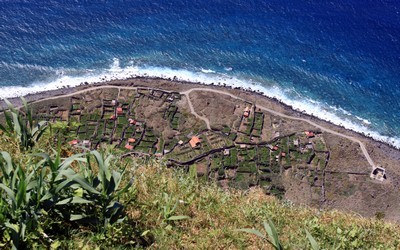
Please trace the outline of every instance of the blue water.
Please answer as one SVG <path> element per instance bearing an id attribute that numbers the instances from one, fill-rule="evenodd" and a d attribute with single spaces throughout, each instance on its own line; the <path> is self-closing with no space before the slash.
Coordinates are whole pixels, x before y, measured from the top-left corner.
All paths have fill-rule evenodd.
<path id="1" fill-rule="evenodd" d="M 102 1 L 12 1 L 0 0 L 0 93 L 0 97 L 8 97 L 64 85 L 72 85 L 85 80 L 92 81 L 105 77 L 126 77 L 130 75 L 177 75 L 183 79 L 222 82 L 260 89 L 269 96 L 274 96 L 299 109 L 374 137 L 400 147 L 400 2 L 392 0 L 362 0 L 308 1 L 278 0 L 262 1 L 238 0 L 208 1 L 204 0 Z"/>

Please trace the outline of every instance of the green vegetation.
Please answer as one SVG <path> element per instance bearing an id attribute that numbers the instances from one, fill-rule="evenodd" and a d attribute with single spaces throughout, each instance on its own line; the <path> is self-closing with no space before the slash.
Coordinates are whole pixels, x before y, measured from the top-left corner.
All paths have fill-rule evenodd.
<path id="1" fill-rule="evenodd" d="M 12 138 L 12 141 L 18 144 L 19 148 L 23 151 L 31 149 L 43 135 L 47 128 L 47 122 L 43 121 L 35 123 L 32 117 L 32 112 L 30 107 L 28 107 L 27 102 L 22 98 L 24 106 L 25 113 L 23 116 L 20 111 L 14 108 L 12 104 L 9 101 L 5 100 L 8 106 L 10 111 L 4 112 L 5 120 L 6 124 L 4 126 L 0 124 L 0 130 L 8 137 Z"/>
<path id="2" fill-rule="evenodd" d="M 316 210 L 306 207 L 295 206 L 289 202 L 265 195 L 265 190 L 255 187 L 249 190 L 249 186 L 259 184 L 276 196 L 282 196 L 284 190 L 280 183 L 272 180 L 273 172 L 280 172 L 280 167 L 274 158 L 282 150 L 290 150 L 286 145 L 280 145 L 281 149 L 273 153 L 266 147 L 257 147 L 242 149 L 232 148 L 226 156 L 219 152 L 211 157 L 211 170 L 220 179 L 232 172 L 231 178 L 237 181 L 221 188 L 214 182 L 205 183 L 206 176 L 197 179 L 195 167 L 187 173 L 185 168 L 167 168 L 166 162 L 150 157 L 146 158 L 120 157 L 126 152 L 121 149 L 102 145 L 98 151 L 92 151 L 62 143 L 82 124 L 59 122 L 36 127 L 26 103 L 23 112 L 12 108 L 5 116 L 5 125 L 1 126 L 0 147 L 0 249 L 31 249 L 106 249 L 113 248 L 128 249 L 137 248 L 198 249 L 210 248 L 221 249 L 241 249 L 245 248 L 266 249 L 320 249 L 398 249 L 400 245 L 400 226 L 383 222 L 385 214 L 379 211 L 374 219 L 367 219 L 347 213 Z M 145 127 L 144 141 L 140 142 L 141 150 L 147 151 L 157 143 L 156 131 Z M 220 144 L 219 137 L 201 138 L 204 142 L 198 152 L 204 152 L 212 147 L 205 141 L 210 140 L 214 144 Z M 106 131 L 114 128 L 114 120 L 97 126 L 97 135 L 104 127 Z M 294 151 L 289 154 L 296 159 L 305 158 L 311 154 Z M 86 123 L 82 135 L 93 134 L 96 130 Z M 194 151 L 187 145 L 181 148 L 196 155 Z M 269 221 L 263 225 L 265 230 L 258 230 L 261 221 Z M 233 186 L 246 189 L 242 191 L 228 186 Z M 283 139 L 280 144 L 289 144 Z M 239 167 L 235 170 L 227 168 Z"/>

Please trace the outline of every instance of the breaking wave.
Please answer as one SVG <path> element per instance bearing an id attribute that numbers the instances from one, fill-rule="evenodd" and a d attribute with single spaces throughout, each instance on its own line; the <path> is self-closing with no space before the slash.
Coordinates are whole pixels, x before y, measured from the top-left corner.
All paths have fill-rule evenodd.
<path id="1" fill-rule="evenodd" d="M 120 59 L 114 58 L 109 68 L 100 72 L 97 70 L 86 70 L 85 73 L 79 76 L 73 76 L 66 74 L 60 74 L 56 80 L 45 83 L 35 83 L 28 86 L 6 86 L 0 88 L 0 98 L 8 98 L 61 88 L 77 86 L 86 83 L 94 83 L 120 79 L 127 79 L 137 77 L 153 77 L 178 80 L 211 85 L 223 85 L 242 88 L 248 90 L 261 92 L 268 97 L 274 98 L 290 106 L 295 110 L 311 115 L 332 123 L 363 134 L 372 138 L 392 145 L 397 148 L 400 148 L 400 138 L 383 135 L 373 129 L 373 123 L 365 118 L 353 115 L 349 112 L 339 107 L 330 106 L 303 96 L 294 90 L 283 90 L 271 81 L 267 84 L 259 82 L 259 80 L 246 79 L 241 76 L 236 76 L 219 73 L 213 70 L 200 68 L 197 72 L 184 69 L 174 69 L 166 67 L 149 66 L 143 65 L 139 66 L 135 65 L 120 67 Z M 72 72 L 73 70 L 52 68 L 51 70 L 57 72 Z"/>

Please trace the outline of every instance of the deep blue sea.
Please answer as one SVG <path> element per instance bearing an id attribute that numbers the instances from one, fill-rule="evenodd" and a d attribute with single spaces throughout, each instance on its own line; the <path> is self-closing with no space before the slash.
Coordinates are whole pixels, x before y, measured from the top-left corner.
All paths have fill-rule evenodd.
<path id="1" fill-rule="evenodd" d="M 176 76 L 181 79 L 211 83 L 224 83 L 234 86 L 250 87 L 262 91 L 269 96 L 273 96 L 298 109 L 400 147 L 400 0 L 272 0 L 266 1 L 254 0 L 151 0 L 115 1 L 99 0 L 88 1 L 20 0 L 0 0 L 0 97 L 10 97 L 37 91 L 75 85 L 85 81 L 92 82 L 102 79 L 123 78 L 138 75 L 170 77 Z"/>

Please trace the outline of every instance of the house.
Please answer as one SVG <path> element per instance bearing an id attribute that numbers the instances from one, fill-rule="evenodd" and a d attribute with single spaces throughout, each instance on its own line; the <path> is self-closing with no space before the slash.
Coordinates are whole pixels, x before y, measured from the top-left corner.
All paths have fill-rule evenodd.
<path id="1" fill-rule="evenodd" d="M 192 148 L 194 148 L 200 145 L 201 141 L 199 137 L 195 136 L 194 135 L 190 141 L 189 140 L 189 144 L 190 144 Z"/>
<path id="2" fill-rule="evenodd" d="M 312 138 L 316 135 L 311 131 L 305 131 L 305 134 L 307 138 Z"/>
<path id="3" fill-rule="evenodd" d="M 125 149 L 132 150 L 134 147 L 132 145 L 126 144 L 125 147 Z"/>
<path id="4" fill-rule="evenodd" d="M 298 138 L 294 139 L 293 143 L 294 145 L 295 146 L 299 146 L 300 142 Z"/>
<path id="5" fill-rule="evenodd" d="M 136 120 L 130 118 L 128 119 L 129 123 L 129 124 L 134 125 L 136 124 Z"/>
<path id="6" fill-rule="evenodd" d="M 230 150 L 228 149 L 224 149 L 223 155 L 224 153 L 225 156 L 229 156 L 230 154 Z"/>
<path id="7" fill-rule="evenodd" d="M 71 145 L 77 145 L 79 142 L 79 140 L 73 140 L 68 143 Z"/>
<path id="8" fill-rule="evenodd" d="M 276 151 L 280 148 L 278 146 L 274 146 L 272 149 L 274 151 Z"/>
<path id="9" fill-rule="evenodd" d="M 82 146 L 86 147 L 90 147 L 91 146 L 91 142 L 88 140 L 83 140 L 82 142 Z"/>
<path id="10" fill-rule="evenodd" d="M 134 138 L 128 138 L 128 143 L 135 143 L 136 141 L 136 139 Z"/>
<path id="11" fill-rule="evenodd" d="M 386 175 L 385 169 L 381 167 L 377 167 L 371 172 L 370 177 L 370 178 L 381 181 L 383 181 L 387 178 Z"/>
<path id="12" fill-rule="evenodd" d="M 248 107 L 247 106 L 244 110 L 243 116 L 247 118 L 248 117 L 250 116 L 250 108 Z"/>
<path id="13" fill-rule="evenodd" d="M 178 143 L 179 145 L 183 145 L 184 143 L 181 139 Z"/>
<path id="14" fill-rule="evenodd" d="M 123 115 L 123 111 L 122 107 L 117 107 L 116 112 L 117 110 L 117 115 Z"/>
<path id="15" fill-rule="evenodd" d="M 112 100 L 111 103 L 112 106 L 116 106 L 118 103 L 116 100 Z"/>
<path id="16" fill-rule="evenodd" d="M 286 153 L 284 152 L 282 152 L 281 155 L 282 157 L 286 157 Z"/>
<path id="17" fill-rule="evenodd" d="M 111 115 L 110 118 L 110 120 L 116 120 L 116 116 L 115 115 Z"/>

